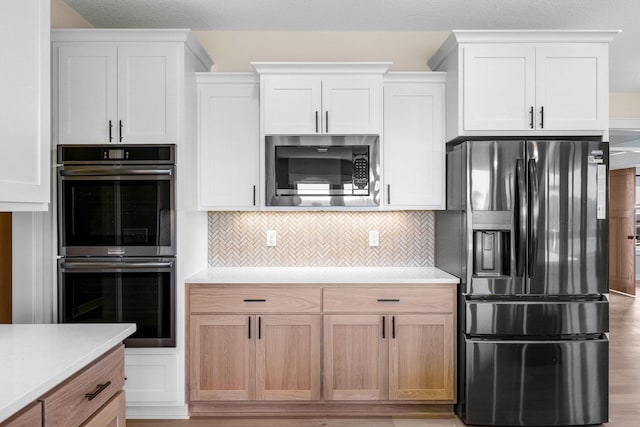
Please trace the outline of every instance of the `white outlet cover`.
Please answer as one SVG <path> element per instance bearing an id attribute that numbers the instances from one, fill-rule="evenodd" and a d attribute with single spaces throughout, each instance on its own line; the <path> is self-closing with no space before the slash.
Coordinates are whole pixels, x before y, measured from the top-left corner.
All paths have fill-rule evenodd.
<path id="1" fill-rule="evenodd" d="M 269 247 L 275 247 L 277 243 L 277 234 L 276 230 L 267 230 L 266 235 L 266 245 Z"/>
<path id="2" fill-rule="evenodd" d="M 379 245 L 379 231 L 377 230 L 370 230 L 369 233 L 369 246 L 372 247 L 378 247 Z"/>

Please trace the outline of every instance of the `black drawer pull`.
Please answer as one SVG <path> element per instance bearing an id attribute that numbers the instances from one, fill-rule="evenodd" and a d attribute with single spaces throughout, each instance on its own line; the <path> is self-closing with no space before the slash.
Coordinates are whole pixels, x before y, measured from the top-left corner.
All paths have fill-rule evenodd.
<path id="1" fill-rule="evenodd" d="M 400 301 L 400 299 L 388 299 L 380 298 L 376 300 L 379 302 L 384 302 L 399 303 Z"/>
<path id="2" fill-rule="evenodd" d="M 89 401 L 93 400 L 95 398 L 111 384 L 111 383 L 112 382 L 108 381 L 106 383 L 102 384 L 98 384 L 96 390 L 92 393 L 86 393 L 85 396 Z"/>
<path id="3" fill-rule="evenodd" d="M 242 301 L 246 302 L 250 302 L 248 303 L 255 302 L 266 302 L 266 299 L 245 299 Z"/>

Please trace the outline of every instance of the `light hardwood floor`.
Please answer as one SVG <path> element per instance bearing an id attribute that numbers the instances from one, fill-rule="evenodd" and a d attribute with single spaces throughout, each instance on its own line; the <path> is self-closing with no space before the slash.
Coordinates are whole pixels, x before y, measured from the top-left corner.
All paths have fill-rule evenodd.
<path id="1" fill-rule="evenodd" d="M 640 300 L 611 292 L 610 297 L 610 422 L 604 425 L 608 427 L 630 427 L 640 425 Z M 153 420 L 127 420 L 128 427 L 292 427 L 459 427 L 464 425 L 458 418 L 436 419 L 355 418 L 351 419 L 319 418 L 238 418 L 232 419 Z"/>

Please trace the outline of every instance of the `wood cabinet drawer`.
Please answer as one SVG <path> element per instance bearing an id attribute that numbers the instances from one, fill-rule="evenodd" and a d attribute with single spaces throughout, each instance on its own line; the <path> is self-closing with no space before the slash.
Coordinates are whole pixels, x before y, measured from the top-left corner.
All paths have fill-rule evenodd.
<path id="1" fill-rule="evenodd" d="M 44 427 L 63 426 L 79 426 L 106 403 L 119 391 L 123 389 L 124 383 L 124 346 L 120 345 L 91 365 L 83 370 L 43 397 L 45 417 Z"/>
<path id="2" fill-rule="evenodd" d="M 42 406 L 41 402 L 37 401 L 29 405 L 18 413 L 7 420 L 3 422 L 0 422 L 0 427 L 33 427 L 42 426 Z"/>
<path id="3" fill-rule="evenodd" d="M 190 293 L 190 313 L 305 313 L 320 312 L 321 302 L 321 288 L 229 288 L 197 287 L 191 286 Z"/>
<path id="4" fill-rule="evenodd" d="M 448 285 L 441 287 L 409 288 L 404 287 L 366 288 L 347 287 L 341 288 L 325 288 L 323 294 L 323 311 L 339 313 L 383 313 L 408 312 L 431 313 L 453 313 L 455 300 L 455 286 Z"/>

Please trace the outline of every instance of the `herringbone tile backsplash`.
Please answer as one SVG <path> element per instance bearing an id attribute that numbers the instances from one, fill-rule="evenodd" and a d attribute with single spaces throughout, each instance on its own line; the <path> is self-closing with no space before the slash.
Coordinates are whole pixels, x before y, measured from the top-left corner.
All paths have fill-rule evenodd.
<path id="1" fill-rule="evenodd" d="M 258 266 L 434 266 L 434 214 L 430 211 L 405 211 L 401 212 L 208 212 L 208 262 L 210 267 Z M 266 230 L 277 230 L 277 246 L 266 247 Z M 368 247 L 369 230 L 379 230 L 379 247 Z"/>

